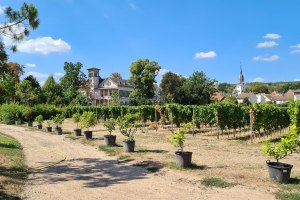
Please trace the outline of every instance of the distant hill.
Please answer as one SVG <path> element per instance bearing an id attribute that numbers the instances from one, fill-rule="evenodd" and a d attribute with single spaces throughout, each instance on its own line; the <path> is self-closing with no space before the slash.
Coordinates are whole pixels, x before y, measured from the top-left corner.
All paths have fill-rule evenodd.
<path id="1" fill-rule="evenodd" d="M 271 93 L 274 91 L 276 91 L 280 93 L 284 93 L 290 89 L 300 89 L 300 81 L 293 81 L 287 82 L 289 81 L 283 82 L 284 81 L 280 82 L 276 82 L 260 83 L 261 82 L 246 83 L 246 92 L 261 93 Z M 221 83 L 217 85 L 217 89 L 222 93 L 227 95 L 231 94 L 236 84 L 222 83 Z"/>

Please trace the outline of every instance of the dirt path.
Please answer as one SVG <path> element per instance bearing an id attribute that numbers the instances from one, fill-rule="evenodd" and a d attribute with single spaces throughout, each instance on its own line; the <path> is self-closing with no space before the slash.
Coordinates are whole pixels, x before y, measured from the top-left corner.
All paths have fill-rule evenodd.
<path id="1" fill-rule="evenodd" d="M 23 127 L 0 125 L 0 132 L 13 136 L 22 144 L 26 158 L 27 165 L 32 168 L 36 168 L 65 159 L 65 161 L 46 169 L 30 174 L 23 196 L 26 199 L 60 199 L 86 199 L 166 199 L 237 199 L 241 200 L 246 199 L 274 199 L 273 193 L 262 190 L 252 189 L 240 185 L 233 187 L 224 189 L 214 188 L 206 188 L 200 185 L 198 180 L 187 179 L 183 174 L 167 173 L 151 174 L 142 168 L 131 166 L 125 163 L 118 163 L 115 159 L 106 155 L 93 147 L 84 145 L 72 140 L 67 139 L 62 136 L 51 135 L 41 131 L 33 131 Z"/>

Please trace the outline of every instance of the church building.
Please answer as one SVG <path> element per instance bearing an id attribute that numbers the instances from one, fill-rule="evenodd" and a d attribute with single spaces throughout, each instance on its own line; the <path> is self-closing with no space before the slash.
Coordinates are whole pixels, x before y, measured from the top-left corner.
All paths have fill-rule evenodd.
<path id="1" fill-rule="evenodd" d="M 244 92 L 245 92 L 246 87 L 245 85 L 244 78 L 242 70 L 242 67 L 240 67 L 240 73 L 238 77 L 238 82 L 232 93 L 232 96 L 237 96 Z"/>

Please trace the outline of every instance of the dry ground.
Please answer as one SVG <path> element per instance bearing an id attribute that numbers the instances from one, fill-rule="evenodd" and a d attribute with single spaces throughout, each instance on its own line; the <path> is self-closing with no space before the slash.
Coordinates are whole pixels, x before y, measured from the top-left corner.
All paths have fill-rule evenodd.
<path id="1" fill-rule="evenodd" d="M 131 198 L 138 199 L 275 199 L 274 192 L 278 190 L 279 186 L 268 181 L 268 176 L 265 164 L 266 157 L 261 152 L 261 144 L 251 144 L 242 140 L 238 140 L 225 136 L 217 140 L 215 136 L 205 134 L 187 135 L 185 150 L 192 151 L 194 168 L 187 170 L 181 170 L 174 168 L 174 153 L 177 149 L 169 144 L 170 131 L 166 130 L 157 131 L 144 129 L 136 134 L 136 153 L 122 153 L 122 147 L 113 148 L 115 156 L 109 156 L 98 150 L 98 146 L 104 144 L 102 137 L 107 133 L 101 124 L 93 128 L 94 140 L 86 142 L 83 137 L 77 138 L 70 134 L 59 136 L 36 130 L 32 128 L 0 125 L 0 131 L 15 137 L 23 145 L 27 163 L 31 167 L 39 167 L 49 163 L 51 164 L 66 158 L 66 160 L 56 165 L 31 174 L 23 196 L 29 199 L 115 199 L 123 198 L 127 199 Z M 205 187 L 199 181 L 211 177 L 216 177 L 237 185 L 225 188 Z M 300 174 L 300 164 L 299 155 L 294 155 L 283 161 L 294 164 L 293 172 L 294 176 Z M 66 120 L 63 125 L 63 131 L 71 133 L 75 126 L 70 120 Z M 117 131 L 113 131 L 117 136 L 117 142 L 120 146 L 125 138 Z M 151 173 L 144 169 L 150 166 L 161 168 L 155 173 Z M 128 162 L 121 162 L 117 160 L 126 158 Z M 133 166 L 140 165 L 144 168 Z"/>

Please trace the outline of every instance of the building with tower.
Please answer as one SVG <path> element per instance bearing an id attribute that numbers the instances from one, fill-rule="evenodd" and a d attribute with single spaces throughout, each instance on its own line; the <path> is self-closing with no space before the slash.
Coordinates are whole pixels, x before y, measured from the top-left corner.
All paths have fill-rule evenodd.
<path id="1" fill-rule="evenodd" d="M 232 96 L 237 96 L 244 92 L 245 92 L 246 87 L 245 85 L 244 78 L 242 70 L 242 67 L 240 67 L 240 73 L 238 77 L 238 82 L 232 93 Z"/>
<path id="2" fill-rule="evenodd" d="M 82 93 L 86 95 L 89 101 L 94 105 L 109 105 L 110 103 L 111 96 L 114 92 L 118 92 L 120 97 L 120 104 L 125 105 L 129 104 L 129 97 L 130 93 L 134 90 L 133 86 L 130 85 L 127 80 L 110 77 L 102 79 L 99 74 L 100 70 L 101 69 L 95 68 L 89 68 L 88 71 L 88 80 L 87 84 L 79 89 Z"/>

